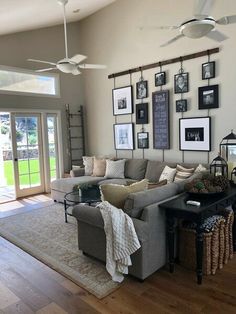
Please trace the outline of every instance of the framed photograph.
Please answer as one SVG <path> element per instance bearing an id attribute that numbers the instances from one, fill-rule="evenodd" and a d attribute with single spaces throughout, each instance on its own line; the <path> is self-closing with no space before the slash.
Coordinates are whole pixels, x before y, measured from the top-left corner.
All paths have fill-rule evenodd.
<path id="1" fill-rule="evenodd" d="M 187 110 L 187 100 L 185 99 L 180 99 L 182 100 L 177 100 L 176 103 L 176 112 L 186 112 Z"/>
<path id="2" fill-rule="evenodd" d="M 113 115 L 117 115 L 132 114 L 133 112 L 133 97 L 132 86 L 125 86 L 127 87 L 117 88 L 112 90 L 113 98 Z"/>
<path id="3" fill-rule="evenodd" d="M 211 61 L 213 62 L 209 62 L 202 64 L 202 78 L 203 80 L 208 79 L 215 78 L 215 61 Z"/>
<path id="4" fill-rule="evenodd" d="M 175 94 L 180 93 L 185 93 L 189 91 L 189 90 L 188 73 L 182 73 L 174 75 L 174 84 Z"/>
<path id="5" fill-rule="evenodd" d="M 161 86 L 166 84 L 166 72 L 158 72 L 160 73 L 156 73 L 155 76 L 155 86 Z"/>
<path id="6" fill-rule="evenodd" d="M 141 149 L 148 149 L 149 147 L 149 133 L 147 132 L 138 132 L 137 135 L 138 148 Z"/>
<path id="7" fill-rule="evenodd" d="M 148 103 L 140 103 L 142 104 L 137 104 L 136 107 L 136 124 L 147 124 L 148 122 Z"/>
<path id="8" fill-rule="evenodd" d="M 219 106 L 219 86 L 217 85 L 210 85 L 212 86 L 207 86 L 199 87 L 198 94 L 199 100 L 199 109 L 207 109 L 218 108 Z"/>
<path id="9" fill-rule="evenodd" d="M 115 149 L 118 150 L 133 150 L 134 148 L 134 127 L 133 123 L 124 123 L 122 124 L 114 124 L 114 137 Z"/>
<path id="10" fill-rule="evenodd" d="M 189 151 L 211 151 L 211 118 L 209 117 L 199 117 L 197 118 L 183 118 L 179 119 L 179 146 L 180 150 Z"/>
<path id="11" fill-rule="evenodd" d="M 136 83 L 136 98 L 139 99 L 147 98 L 148 96 L 148 81 L 145 81 L 143 80 Z"/>

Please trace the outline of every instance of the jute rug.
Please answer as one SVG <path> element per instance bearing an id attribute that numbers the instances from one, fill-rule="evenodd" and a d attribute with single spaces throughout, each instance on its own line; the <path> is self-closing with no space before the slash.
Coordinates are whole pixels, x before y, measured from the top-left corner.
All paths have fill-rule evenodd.
<path id="1" fill-rule="evenodd" d="M 77 237 L 77 223 L 75 217 L 68 217 L 69 224 L 64 222 L 64 214 L 63 205 L 59 204 L 49 206 L 24 213 L 5 218 L 0 219 L 0 235 L 50 267 L 54 269 L 74 282 L 99 298 L 104 297 L 120 286 L 112 281 L 103 264 L 97 261 L 85 256 L 78 250 Z"/>

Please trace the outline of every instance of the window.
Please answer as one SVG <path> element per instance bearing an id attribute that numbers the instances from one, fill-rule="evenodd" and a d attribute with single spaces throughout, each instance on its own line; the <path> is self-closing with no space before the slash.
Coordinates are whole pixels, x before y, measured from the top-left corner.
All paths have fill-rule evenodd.
<path id="1" fill-rule="evenodd" d="M 33 71 L 7 67 L 0 66 L 0 93 L 20 94 L 24 94 L 45 96 L 58 97 L 60 96 L 59 85 L 59 75 L 54 73 L 51 74 L 41 73 L 40 74 Z"/>

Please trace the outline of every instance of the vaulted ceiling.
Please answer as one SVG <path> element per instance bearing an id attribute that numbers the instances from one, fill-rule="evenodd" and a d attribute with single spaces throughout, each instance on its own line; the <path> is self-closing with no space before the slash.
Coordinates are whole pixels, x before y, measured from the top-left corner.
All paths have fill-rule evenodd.
<path id="1" fill-rule="evenodd" d="M 0 0 L 0 35 L 35 29 L 55 25 L 62 24 L 62 8 L 57 2 L 57 0 Z M 69 1 L 66 7 L 66 13 L 68 22 L 77 21 L 86 17 L 115 1 L 116 0 L 69 0 Z"/>

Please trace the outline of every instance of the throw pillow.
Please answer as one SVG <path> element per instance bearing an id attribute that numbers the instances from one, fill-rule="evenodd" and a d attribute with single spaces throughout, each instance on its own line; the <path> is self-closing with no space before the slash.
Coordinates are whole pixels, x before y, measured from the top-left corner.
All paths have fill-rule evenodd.
<path id="1" fill-rule="evenodd" d="M 149 182 L 148 185 L 148 189 L 150 189 L 160 187 L 167 184 L 167 180 L 166 179 L 158 182 Z"/>
<path id="2" fill-rule="evenodd" d="M 170 168 L 169 166 L 165 166 L 165 167 L 162 172 L 159 179 L 159 182 L 165 180 L 167 180 L 167 183 L 169 183 L 173 182 L 175 174 L 176 174 L 176 169 L 174 168 Z"/>
<path id="3" fill-rule="evenodd" d="M 175 182 L 182 181 L 188 178 L 193 175 L 194 171 L 194 168 L 192 168 L 188 169 L 183 167 L 184 166 L 177 165 L 176 171 L 177 169 L 176 175 L 174 180 Z"/>
<path id="4" fill-rule="evenodd" d="M 207 167 L 206 169 L 202 164 L 200 164 L 196 167 L 195 172 L 195 173 L 199 173 L 202 172 L 207 171 Z"/>
<path id="5" fill-rule="evenodd" d="M 82 157 L 83 161 L 83 164 L 85 168 L 85 176 L 91 176 L 93 172 L 93 169 L 94 157 L 84 156 Z"/>
<path id="6" fill-rule="evenodd" d="M 125 201 L 129 194 L 146 190 L 148 186 L 148 180 L 144 179 L 144 180 L 134 183 L 128 186 L 113 184 L 105 184 L 100 186 L 101 196 L 102 201 L 107 201 L 115 207 L 123 209 L 124 207 Z"/>
<path id="7" fill-rule="evenodd" d="M 101 159 L 94 157 L 93 166 L 93 171 L 92 176 L 99 177 L 103 177 L 105 176 L 106 166 L 106 159 Z"/>
<path id="8" fill-rule="evenodd" d="M 125 159 L 121 160 L 117 160 L 117 161 L 110 160 L 106 160 L 106 170 L 105 177 L 108 178 L 125 178 L 124 175 Z"/>

